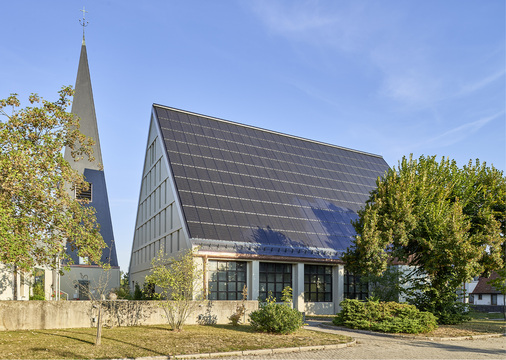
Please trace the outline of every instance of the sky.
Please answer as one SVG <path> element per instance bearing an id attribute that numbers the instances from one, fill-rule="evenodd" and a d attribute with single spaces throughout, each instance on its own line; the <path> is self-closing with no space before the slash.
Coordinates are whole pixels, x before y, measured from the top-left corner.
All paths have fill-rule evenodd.
<path id="1" fill-rule="evenodd" d="M 29 93 L 36 93 L 51 101 L 57 99 L 57 92 L 62 86 L 75 84 L 83 30 L 79 23 L 84 6 L 88 26 L 84 29 L 108 193 L 119 263 L 123 271 L 128 271 L 152 103 L 155 103 L 371 153 L 381 155 L 390 166 L 396 166 L 403 156 L 443 156 L 455 159 L 460 166 L 475 158 L 504 171 L 506 166 L 505 0 L 412 0 L 353 1 L 203 0 L 159 0 L 155 1 L 83 0 L 23 1 L 2 2 L 0 54 L 0 99 L 17 92 L 26 107 Z"/>

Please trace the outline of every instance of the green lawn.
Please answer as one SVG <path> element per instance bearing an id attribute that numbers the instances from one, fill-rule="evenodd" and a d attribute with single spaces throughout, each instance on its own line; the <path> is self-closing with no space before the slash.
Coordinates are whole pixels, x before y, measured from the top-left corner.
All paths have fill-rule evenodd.
<path id="1" fill-rule="evenodd" d="M 186 326 L 182 332 L 173 332 L 166 326 L 119 327 L 111 329 L 103 329 L 102 346 L 94 346 L 96 329 L 90 328 L 55 330 L 12 331 L 0 332 L 0 359 L 88 359 L 137 357 L 232 351 L 256 349 L 307 346 L 327 344 L 335 344 L 347 342 L 352 339 L 346 337 L 324 333 L 304 330 L 300 330 L 290 335 L 272 335 L 253 332 L 249 326 L 240 326 L 235 328 L 229 325 L 217 325 L 213 326 Z"/>

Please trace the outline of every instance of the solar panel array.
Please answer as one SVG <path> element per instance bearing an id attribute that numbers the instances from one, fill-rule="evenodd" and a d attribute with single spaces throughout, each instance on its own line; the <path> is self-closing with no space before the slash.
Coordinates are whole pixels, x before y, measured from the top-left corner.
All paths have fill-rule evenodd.
<path id="1" fill-rule="evenodd" d="M 349 222 L 357 217 L 356 213 L 364 204 L 375 184 L 377 177 L 383 175 L 388 166 L 381 157 L 218 119 L 161 106 L 153 105 L 161 129 L 171 169 L 191 238 L 263 244 L 293 247 L 309 247 L 345 250 L 349 245 L 355 230 Z"/>

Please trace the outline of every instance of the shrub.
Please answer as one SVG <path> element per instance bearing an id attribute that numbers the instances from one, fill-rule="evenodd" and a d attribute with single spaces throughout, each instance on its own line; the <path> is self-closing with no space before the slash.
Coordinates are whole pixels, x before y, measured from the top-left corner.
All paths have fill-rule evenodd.
<path id="1" fill-rule="evenodd" d="M 30 300 L 45 300 L 45 296 L 43 284 L 39 282 L 38 282 L 34 284 L 32 290 L 33 294 L 30 296 L 29 297 Z"/>
<path id="2" fill-rule="evenodd" d="M 247 287 L 244 285 L 242 292 L 242 300 L 241 304 L 237 305 L 235 313 L 234 313 L 228 318 L 233 326 L 238 326 L 241 322 L 241 318 L 245 315 L 246 309 L 245 302 L 247 299 Z"/>
<path id="3" fill-rule="evenodd" d="M 442 298 L 437 301 L 430 301 L 431 297 L 425 293 L 421 293 L 411 299 L 410 302 L 411 303 L 421 310 L 430 312 L 436 316 L 439 325 L 453 325 L 463 323 L 471 320 L 469 313 L 469 304 L 464 304 L 457 300 L 457 294 L 451 294 Z"/>
<path id="4" fill-rule="evenodd" d="M 138 283 L 136 283 L 134 289 L 134 294 L 133 299 L 136 300 L 142 300 L 143 296 L 143 292 Z"/>
<path id="5" fill-rule="evenodd" d="M 438 324 L 445 325 L 454 325 L 463 323 L 471 320 L 471 316 L 469 314 L 469 305 L 457 302 L 451 303 L 444 306 L 438 307 L 440 308 L 431 312 L 437 317 Z M 426 310 L 430 311 L 429 309 Z"/>
<path id="6" fill-rule="evenodd" d="M 163 309 L 168 322 L 174 331 L 181 331 L 188 317 L 202 305 L 203 301 L 203 292 L 199 285 L 202 274 L 202 271 L 194 260 L 195 255 L 198 249 L 194 248 L 181 252 L 175 257 L 167 258 L 162 247 L 156 257 L 152 259 L 152 265 L 151 274 L 145 277 L 146 283 L 152 298 L 157 299 L 164 299 L 159 302 L 159 306 Z M 155 285 L 159 288 L 160 293 L 155 293 Z"/>
<path id="7" fill-rule="evenodd" d="M 276 303 L 272 295 L 267 298 L 265 303 L 260 303 L 260 309 L 251 313 L 250 315 L 250 324 L 256 331 L 280 334 L 289 334 L 294 332 L 304 326 L 302 313 L 290 306 L 288 302 L 288 292 L 292 289 L 285 289 L 284 298 L 286 302 L 282 303 Z"/>
<path id="8" fill-rule="evenodd" d="M 411 305 L 394 302 L 382 302 L 369 300 L 365 302 L 348 299 L 340 303 L 342 310 L 333 321 L 334 324 L 344 326 L 355 329 L 363 329 L 391 333 L 422 333 L 429 332 L 437 328 L 437 322 L 436 318 L 432 313 L 419 311 L 415 306 Z"/>

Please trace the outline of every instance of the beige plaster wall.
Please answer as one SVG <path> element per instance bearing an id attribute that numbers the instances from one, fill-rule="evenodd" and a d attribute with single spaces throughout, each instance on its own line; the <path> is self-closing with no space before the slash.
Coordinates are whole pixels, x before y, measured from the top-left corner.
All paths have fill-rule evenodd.
<path id="1" fill-rule="evenodd" d="M 13 330 L 54 329 L 92 327 L 96 326 L 96 304 L 90 301 L 0 301 L 0 331 Z M 124 326 L 147 325 L 166 324 L 165 312 L 159 305 L 159 301 L 104 301 L 105 314 L 104 321 L 105 326 Z M 210 301 L 201 303 L 188 319 L 186 324 L 207 324 L 211 323 L 224 324 L 229 323 L 228 317 L 233 314 L 241 301 Z M 245 301 L 246 313 L 244 320 L 248 320 L 248 314 L 258 309 L 258 301 Z"/>

